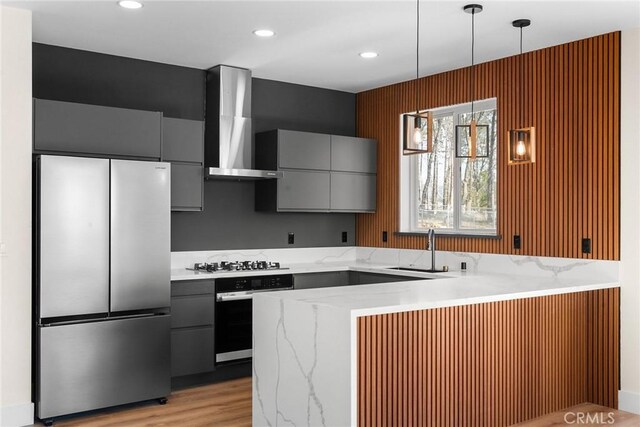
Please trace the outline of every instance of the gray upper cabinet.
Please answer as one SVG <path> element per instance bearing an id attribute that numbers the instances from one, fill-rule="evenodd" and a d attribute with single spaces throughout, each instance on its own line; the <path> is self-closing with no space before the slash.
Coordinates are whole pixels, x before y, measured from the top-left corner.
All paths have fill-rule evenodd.
<path id="1" fill-rule="evenodd" d="M 172 163 L 171 202 L 171 211 L 202 211 L 203 205 L 204 171 L 203 167 L 204 155 L 204 121 L 169 118 L 164 117 L 162 124 L 162 159 Z"/>
<path id="2" fill-rule="evenodd" d="M 34 152 L 56 152 L 159 159 L 161 154 L 162 113 L 58 101 L 34 99 Z"/>
<path id="3" fill-rule="evenodd" d="M 375 212 L 376 202 L 376 179 L 377 145 L 375 140 L 287 130 L 273 130 L 256 134 L 255 152 L 256 168 L 269 170 L 276 169 L 283 172 L 283 179 L 256 181 L 255 210 L 274 210 L 280 212 Z"/>
<path id="4" fill-rule="evenodd" d="M 330 197 L 330 210 L 334 211 L 353 212 L 371 212 L 375 211 L 376 205 L 376 175 L 355 173 L 331 172 Z"/>
<path id="5" fill-rule="evenodd" d="M 301 211 L 328 211 L 330 206 L 330 173 L 321 171 L 298 171 L 286 170 L 284 174 L 283 178 L 279 179 L 277 185 L 277 200 L 278 210 Z"/>
<path id="6" fill-rule="evenodd" d="M 170 118 L 165 117 L 162 122 L 163 126 L 162 143 L 162 157 L 164 161 L 175 162 L 182 162 L 203 163 L 204 139 L 204 122 L 200 121 Z"/>
<path id="7" fill-rule="evenodd" d="M 172 211 L 198 211 L 202 210 L 203 202 L 204 171 L 202 164 L 188 164 L 172 163 L 171 186 L 171 207 Z"/>
<path id="8" fill-rule="evenodd" d="M 331 170 L 336 171 L 370 173 L 375 174 L 377 161 L 377 140 L 344 136 L 331 135 Z"/>
<path id="9" fill-rule="evenodd" d="M 278 167 L 285 169 L 297 169 L 320 170 L 328 171 L 331 167 L 331 146 L 330 135 L 296 131 L 278 130 Z"/>

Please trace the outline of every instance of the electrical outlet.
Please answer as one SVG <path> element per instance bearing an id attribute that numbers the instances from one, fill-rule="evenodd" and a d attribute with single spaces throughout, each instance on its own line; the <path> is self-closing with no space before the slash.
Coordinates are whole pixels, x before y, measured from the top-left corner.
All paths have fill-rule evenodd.
<path id="1" fill-rule="evenodd" d="M 342 243 L 346 243 L 348 239 L 348 232 L 344 231 L 342 233 L 342 238 L 341 236 L 342 242 Z"/>
<path id="2" fill-rule="evenodd" d="M 590 238 L 583 238 L 582 241 L 582 253 L 590 254 L 592 250 L 592 243 Z"/>
<path id="3" fill-rule="evenodd" d="M 294 234 L 293 232 L 289 232 L 288 235 L 288 244 L 294 244 Z"/>
<path id="4" fill-rule="evenodd" d="M 520 235 L 514 235 L 513 238 L 513 249 L 521 249 L 521 239 Z"/>
<path id="5" fill-rule="evenodd" d="M 383 231 L 382 234 L 382 240 L 383 242 L 387 242 L 388 238 L 388 236 L 387 231 Z"/>

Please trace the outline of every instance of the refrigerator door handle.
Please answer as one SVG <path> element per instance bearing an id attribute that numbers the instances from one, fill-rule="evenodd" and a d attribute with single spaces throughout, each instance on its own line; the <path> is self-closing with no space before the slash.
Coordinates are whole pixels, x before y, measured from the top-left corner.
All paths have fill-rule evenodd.
<path id="1" fill-rule="evenodd" d="M 120 320 L 135 319 L 151 317 L 160 316 L 166 316 L 171 313 L 142 313 L 140 314 L 135 314 L 119 316 L 113 316 L 97 318 L 89 319 L 84 319 L 70 320 L 54 322 L 49 322 L 38 324 L 38 326 L 43 327 L 48 327 L 68 325 L 82 324 L 91 323 L 106 322 L 116 320 Z"/>

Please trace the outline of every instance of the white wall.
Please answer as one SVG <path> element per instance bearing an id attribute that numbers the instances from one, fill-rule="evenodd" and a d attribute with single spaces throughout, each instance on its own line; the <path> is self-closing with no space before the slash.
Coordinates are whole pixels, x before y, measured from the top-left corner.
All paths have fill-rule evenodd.
<path id="1" fill-rule="evenodd" d="M 640 166 L 640 28 L 622 32 L 621 59 L 621 358 L 621 381 L 619 397 L 619 408 L 640 414 Z"/>
<path id="2" fill-rule="evenodd" d="M 31 401 L 31 199 L 32 111 L 31 12 L 18 9 L 0 6 L 0 426 L 26 425 L 33 423 L 33 405 Z"/>

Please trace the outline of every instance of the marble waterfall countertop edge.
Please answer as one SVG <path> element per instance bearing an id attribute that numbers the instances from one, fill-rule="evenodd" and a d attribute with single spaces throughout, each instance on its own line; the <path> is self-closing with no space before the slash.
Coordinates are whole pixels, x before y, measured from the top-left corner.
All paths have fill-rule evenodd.
<path id="1" fill-rule="evenodd" d="M 303 304 L 331 307 L 349 311 L 353 317 L 475 304 L 596 290 L 619 287 L 619 284 L 608 279 L 547 278 L 526 276 L 477 274 L 454 272 L 431 279 L 377 284 L 331 287 L 300 290 L 270 292 L 256 295 L 255 298 L 273 298 Z M 370 270 L 380 271 L 380 268 L 371 268 Z"/>

